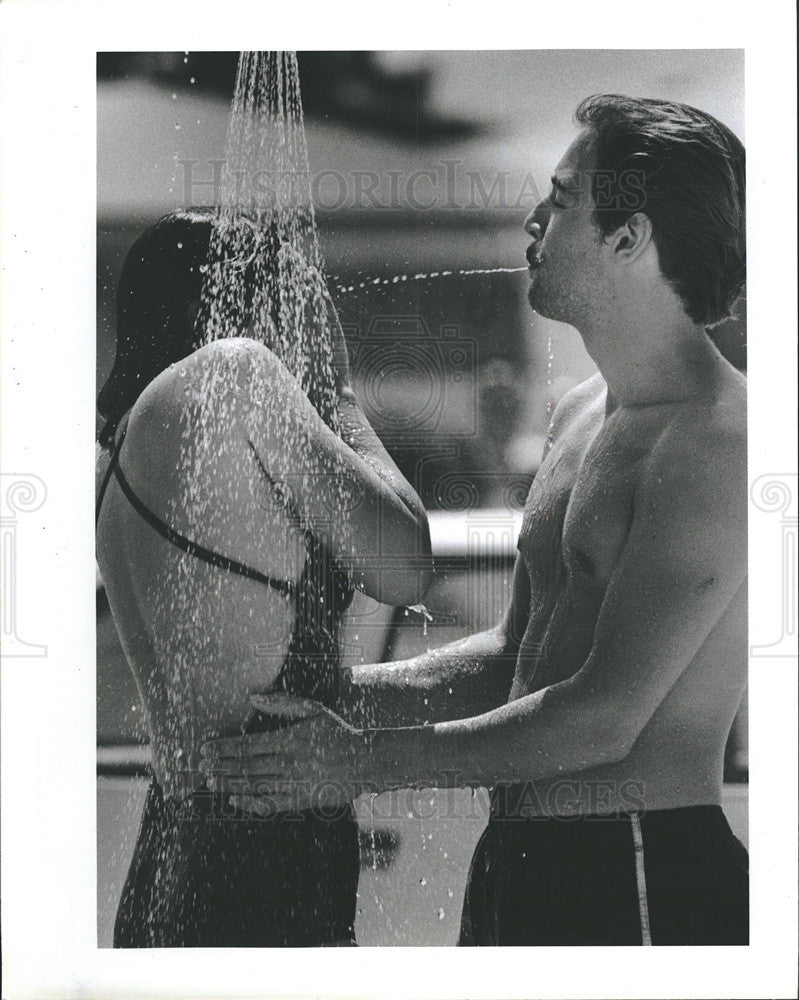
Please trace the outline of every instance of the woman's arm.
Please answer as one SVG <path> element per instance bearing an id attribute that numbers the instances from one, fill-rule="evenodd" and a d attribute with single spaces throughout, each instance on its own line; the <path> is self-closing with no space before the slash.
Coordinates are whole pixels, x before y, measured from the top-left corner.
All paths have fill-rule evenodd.
<path id="1" fill-rule="evenodd" d="M 427 517 L 419 497 L 404 477 L 388 453 L 363 412 L 352 384 L 348 353 L 345 337 L 337 312 L 324 283 L 319 277 L 319 286 L 322 290 L 324 315 L 331 339 L 332 355 L 332 366 L 338 394 L 337 406 L 341 438 L 350 447 L 383 479 L 418 517 L 422 530 L 427 531 Z M 326 330 L 320 330 L 319 335 L 324 337 Z"/>
<path id="2" fill-rule="evenodd" d="M 229 414 L 260 465 L 305 528 L 323 540 L 338 563 L 351 572 L 354 585 L 375 599 L 387 604 L 412 604 L 421 600 L 431 573 L 430 544 L 426 515 L 415 493 L 392 464 L 390 469 L 364 455 L 325 424 L 287 368 L 266 346 L 246 338 L 225 338 L 196 351 L 197 365 L 226 368 L 223 376 L 209 382 L 226 399 L 214 398 L 213 408 Z"/>
<path id="3" fill-rule="evenodd" d="M 511 600 L 502 621 L 494 628 L 455 641 L 405 660 L 372 664 L 356 664 L 342 675 L 337 709 L 347 722 L 359 729 L 401 727 L 480 715 L 506 702 L 510 692 L 521 641 L 529 619 L 531 595 L 529 577 L 520 555 L 515 566 Z"/>
<path id="4" fill-rule="evenodd" d="M 258 794 L 279 793 L 272 806 L 282 809 L 315 793 L 324 785 L 345 789 L 348 794 L 399 787 L 489 785 L 502 781 L 536 781 L 626 758 L 647 723 L 689 666 L 745 581 L 746 479 L 746 434 L 717 432 L 710 425 L 698 443 L 678 427 L 655 448 L 639 484 L 629 533 L 603 599 L 589 655 L 571 677 L 475 717 L 399 729 L 356 730 L 315 703 L 306 704 L 307 717 L 273 733 L 210 742 L 204 750 L 209 777 L 216 781 L 242 777 L 244 759 L 247 777 Z"/>

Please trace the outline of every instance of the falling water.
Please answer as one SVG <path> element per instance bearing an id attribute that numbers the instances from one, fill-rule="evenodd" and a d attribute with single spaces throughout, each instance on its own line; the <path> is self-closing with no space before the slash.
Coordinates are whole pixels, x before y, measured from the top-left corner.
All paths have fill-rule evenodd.
<path id="1" fill-rule="evenodd" d="M 202 365 L 180 362 L 176 367 L 185 384 L 180 475 L 184 493 L 173 501 L 172 522 L 184 534 L 210 548 L 242 559 L 243 553 L 231 552 L 231 539 L 241 533 L 242 511 L 252 511 L 253 531 L 260 531 L 274 577 L 294 580 L 306 562 L 305 524 L 286 525 L 286 509 L 279 506 L 243 442 L 273 437 L 296 464 L 285 471 L 289 476 L 308 477 L 308 426 L 286 402 L 286 394 L 275 390 L 274 364 L 257 344 L 269 349 L 302 388 L 320 416 L 334 432 L 338 431 L 330 313 L 316 228 L 295 52 L 243 52 L 240 57 L 228 131 L 220 201 L 211 219 L 209 258 L 198 265 L 204 277 L 196 324 L 196 345 L 205 352 Z M 168 560 L 156 584 L 161 600 L 155 629 L 158 659 L 168 673 L 154 699 L 164 705 L 160 728 L 165 744 L 153 748 L 162 771 L 196 781 L 197 753 L 201 741 L 219 733 L 218 717 L 228 711 L 227 731 L 237 710 L 245 721 L 252 687 L 268 687 L 280 669 L 292 628 L 292 607 L 281 594 L 237 595 L 237 605 L 231 608 L 229 580 L 188 554 Z M 324 612 L 323 585 L 318 581 L 317 600 L 305 602 L 317 616 Z M 349 504 L 342 488 L 341 510 Z M 267 174 L 277 182 L 263 183 Z"/>
<path id="2" fill-rule="evenodd" d="M 551 334 L 548 338 L 547 349 L 547 366 L 546 371 L 547 401 L 546 422 L 549 427 L 552 414 L 554 410 L 556 403 L 552 396 L 554 355 L 553 340 Z"/>
<path id="3" fill-rule="evenodd" d="M 185 385 L 182 414 L 182 449 L 178 474 L 184 487 L 165 516 L 180 532 L 217 551 L 230 552 L 230 541 L 245 509 L 262 516 L 252 524 L 285 523 L 285 514 L 261 480 L 247 450 L 230 447 L 232 439 L 251 440 L 259 428 L 270 427 L 287 452 L 296 456 L 298 476 L 307 474 L 301 459 L 309 450 L 303 422 L 290 419 L 285 400 L 258 376 L 264 353 L 257 345 L 269 348 L 303 389 L 320 416 L 334 432 L 338 430 L 333 343 L 335 331 L 322 276 L 324 270 L 316 230 L 295 53 L 246 51 L 240 57 L 227 141 L 221 200 L 213 219 L 196 325 L 198 347 L 205 351 L 206 364 L 198 367 L 180 361 L 175 369 Z M 146 698 L 157 714 L 153 751 L 168 793 L 179 794 L 197 779 L 197 753 L 200 742 L 218 733 L 220 705 L 228 705 L 242 725 L 254 676 L 279 670 L 293 623 L 280 594 L 248 596 L 223 573 L 176 549 L 165 562 L 154 589 L 161 602 L 153 602 L 155 660 L 164 667 Z M 275 577 L 295 580 L 306 556 L 303 532 L 279 528 L 266 541 Z M 358 287 L 527 270 L 498 267 L 365 279 Z M 429 617 L 421 606 L 410 609 L 423 615 L 425 631 Z M 376 856 L 375 830 L 371 831 L 372 857 Z M 276 610 L 264 617 L 264 601 Z M 241 397 L 250 404 L 242 419 Z M 267 172 L 275 183 L 260 183 Z M 351 499 L 342 495 L 342 511 Z"/>
<path id="4" fill-rule="evenodd" d="M 228 133 L 220 209 L 213 230 L 198 327 L 201 344 L 242 333 L 271 348 L 298 380 L 327 422 L 335 423 L 335 397 L 329 322 L 324 300 L 323 265 L 317 235 L 295 52 L 243 52 L 240 58 Z M 274 183 L 263 184 L 268 176 Z"/>

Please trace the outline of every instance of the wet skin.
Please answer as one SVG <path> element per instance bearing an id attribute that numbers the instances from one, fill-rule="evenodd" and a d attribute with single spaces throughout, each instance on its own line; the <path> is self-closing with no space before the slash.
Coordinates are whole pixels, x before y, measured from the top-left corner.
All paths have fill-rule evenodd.
<path id="1" fill-rule="evenodd" d="M 527 610 L 510 697 L 514 700 L 571 677 L 590 657 L 608 588 L 624 552 L 634 514 L 636 493 L 656 443 L 678 422 L 700 422 L 717 408 L 744 413 L 742 380 L 732 371 L 725 371 L 719 398 L 704 403 L 621 408 L 606 416 L 607 389 L 599 375 L 564 398 L 555 416 L 549 449 L 528 496 L 519 543 L 520 557 L 516 575 L 518 618 Z M 723 759 L 726 739 L 746 683 L 746 578 L 737 585 L 695 654 L 637 736 L 629 754 L 617 761 L 585 769 L 565 780 L 563 775 L 536 782 L 523 793 L 529 811 L 562 813 L 628 810 L 637 802 L 649 809 L 720 801 Z M 652 573 L 651 590 L 629 614 L 641 614 L 641 626 L 654 632 L 650 655 L 656 662 L 660 641 L 664 654 L 671 640 L 663 622 L 644 605 L 669 600 L 670 587 L 657 592 L 658 582 Z M 709 576 L 692 581 L 697 599 L 716 584 Z M 703 631 L 702 624 L 689 619 L 684 622 L 685 640 Z M 625 712 L 624 691 L 620 689 L 618 711 Z M 686 500 L 676 496 L 672 499 L 677 510 Z"/>
<path id="2" fill-rule="evenodd" d="M 294 379 L 266 347 L 243 337 L 212 343 L 158 375 L 134 404 L 118 463 L 138 498 L 175 530 L 206 547 L 279 580 L 297 584 L 306 558 L 306 540 L 298 519 L 324 542 L 340 567 L 350 570 L 352 584 L 379 601 L 415 604 L 429 573 L 429 532 L 421 502 L 390 459 L 367 422 L 344 376 L 339 387 L 340 438 L 324 424 Z M 155 775 L 167 795 L 184 796 L 205 781 L 198 767 L 199 744 L 212 736 L 240 732 L 251 711 L 251 692 L 268 690 L 281 669 L 295 622 L 295 600 L 261 583 L 226 571 L 187 555 L 156 532 L 127 501 L 113 476 L 106 492 L 97 531 L 97 557 L 117 630 L 146 711 Z M 226 373 L 216 386 L 210 417 L 198 417 L 198 400 L 206 388 L 209 371 Z M 375 569 L 374 555 L 381 543 L 396 557 L 390 578 Z M 193 435 L 204 452 L 199 476 L 187 460 L 186 440 Z M 358 499 L 349 518 L 330 519 L 329 512 L 351 495 Z M 99 453 L 96 470 L 98 487 L 108 466 L 109 453 Z M 296 516 L 289 515 L 277 489 L 290 498 Z M 202 512 L 199 527 L 189 513 L 191 508 Z"/>
<path id="3" fill-rule="evenodd" d="M 605 239 L 592 220 L 593 205 L 584 188 L 594 161 L 590 135 L 582 134 L 570 147 L 555 170 L 552 193 L 528 218 L 531 305 L 544 316 L 576 326 L 600 373 L 565 396 L 554 412 L 545 455 L 526 502 L 510 610 L 498 627 L 407 661 L 353 669 L 344 713 L 352 729 L 308 703 L 306 719 L 277 734 L 211 743 L 204 750 L 211 781 L 242 776 L 242 759 L 262 790 L 271 790 L 270 807 L 292 808 L 316 782 L 349 783 L 350 790 L 413 786 L 525 784 L 524 805 L 531 812 L 569 814 L 664 808 L 720 802 L 724 746 L 746 681 L 746 380 L 722 357 L 661 275 L 649 219 L 641 212 Z M 278 716 L 289 707 L 273 698 L 273 709 Z"/>

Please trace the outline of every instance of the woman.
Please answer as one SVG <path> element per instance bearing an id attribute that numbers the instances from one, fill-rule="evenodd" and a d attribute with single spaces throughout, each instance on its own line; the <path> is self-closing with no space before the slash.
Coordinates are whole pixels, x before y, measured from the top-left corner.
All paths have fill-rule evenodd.
<path id="1" fill-rule="evenodd" d="M 333 336 L 333 385 L 303 389 L 273 351 L 248 337 L 234 336 L 196 348 L 195 326 L 214 219 L 213 209 L 171 213 L 142 236 L 126 257 L 117 296 L 117 349 L 114 368 L 97 401 L 104 419 L 97 473 L 97 556 L 117 630 L 143 700 L 150 732 L 153 773 L 134 856 L 119 906 L 114 937 L 116 947 L 280 946 L 352 943 L 358 868 L 357 828 L 351 806 L 336 813 L 308 810 L 291 817 L 260 818 L 233 807 L 230 795 L 207 792 L 198 764 L 198 747 L 208 738 L 258 729 L 259 716 L 250 717 L 249 698 L 253 691 L 285 690 L 335 706 L 338 686 L 338 623 L 355 587 L 386 604 L 418 602 L 428 578 L 429 534 L 421 502 L 379 443 L 351 391 L 344 337 L 330 302 L 326 299 Z M 387 555 L 391 572 L 380 572 Z"/>

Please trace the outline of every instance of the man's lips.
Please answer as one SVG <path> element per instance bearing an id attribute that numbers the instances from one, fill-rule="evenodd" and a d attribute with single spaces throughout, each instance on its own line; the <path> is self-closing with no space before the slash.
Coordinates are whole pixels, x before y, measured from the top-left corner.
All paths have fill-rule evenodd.
<path id="1" fill-rule="evenodd" d="M 540 267 L 543 262 L 543 257 L 540 248 L 540 243 L 533 243 L 528 248 L 526 252 L 526 256 L 530 269 L 536 269 Z"/>

